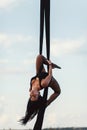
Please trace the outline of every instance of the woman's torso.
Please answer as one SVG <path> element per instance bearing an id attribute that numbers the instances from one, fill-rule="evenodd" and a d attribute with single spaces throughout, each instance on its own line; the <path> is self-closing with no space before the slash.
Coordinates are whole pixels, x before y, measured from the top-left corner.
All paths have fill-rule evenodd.
<path id="1" fill-rule="evenodd" d="M 31 100 L 34 101 L 38 100 L 39 94 L 40 96 L 40 91 L 43 87 L 41 85 L 41 81 L 45 80 L 43 79 L 49 74 L 47 73 L 40 73 L 40 76 L 35 76 L 35 77 L 31 79 L 31 84 L 30 97 Z"/>
<path id="2" fill-rule="evenodd" d="M 30 96 L 31 100 L 35 101 L 36 100 L 37 100 L 40 94 L 40 90 L 41 88 L 40 87 L 39 78 L 36 77 L 36 79 L 34 79 L 31 81 L 32 87 L 31 91 L 30 92 Z"/>

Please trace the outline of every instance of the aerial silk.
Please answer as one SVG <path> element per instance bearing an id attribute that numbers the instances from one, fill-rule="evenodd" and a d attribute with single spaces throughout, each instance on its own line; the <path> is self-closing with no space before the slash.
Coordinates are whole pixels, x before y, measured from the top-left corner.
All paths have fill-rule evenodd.
<path id="1" fill-rule="evenodd" d="M 39 54 L 42 54 L 43 42 L 44 27 L 44 20 L 45 22 L 45 26 L 46 40 L 46 48 L 47 58 L 49 61 L 50 57 L 50 0 L 40 0 L 41 4 L 40 2 L 40 43 Z M 41 130 L 42 128 L 43 121 L 46 107 L 45 104 L 39 111 L 37 117 L 36 124 L 35 122 L 34 129 L 32 130 Z M 48 92 L 48 87 L 47 86 L 44 90 L 43 95 L 43 97 L 46 104 Z M 45 21 L 44 19 L 45 17 Z"/>

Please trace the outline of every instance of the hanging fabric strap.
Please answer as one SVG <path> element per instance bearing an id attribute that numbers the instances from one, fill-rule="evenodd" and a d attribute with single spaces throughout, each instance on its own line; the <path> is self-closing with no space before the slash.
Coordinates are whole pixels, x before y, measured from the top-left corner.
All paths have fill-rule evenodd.
<path id="1" fill-rule="evenodd" d="M 47 58 L 49 61 L 50 55 L 50 0 L 41 0 L 40 11 L 40 44 L 39 53 L 42 54 L 43 42 L 44 27 L 44 21 L 45 21 L 45 25 L 46 39 L 46 46 Z M 45 17 L 45 20 L 44 19 Z"/>
<path id="2" fill-rule="evenodd" d="M 39 53 L 42 54 L 43 45 L 43 41 L 44 27 L 44 20 L 45 22 L 45 27 L 46 41 L 46 51 L 48 61 L 50 58 L 50 0 L 41 0 L 40 11 L 40 44 Z M 46 96 L 42 96 L 47 99 L 47 95 L 46 97 L 47 94 L 43 94 Z M 48 88 L 44 89 L 47 90 L 47 89 Z"/>
<path id="3" fill-rule="evenodd" d="M 45 26 L 46 40 L 46 53 L 48 61 L 50 58 L 50 0 L 40 0 L 40 5 L 41 3 L 40 8 L 40 43 L 39 54 L 42 54 L 43 45 L 43 41 L 44 27 L 44 22 L 45 22 Z M 33 130 L 41 130 L 42 128 L 43 121 L 45 110 L 46 107 L 44 105 L 44 107 L 40 109 L 38 114 L 36 122 Z M 48 88 L 49 87 L 45 88 L 43 94 L 44 101 L 46 104 L 48 92 Z M 45 20 L 44 19 L 45 17 Z"/>

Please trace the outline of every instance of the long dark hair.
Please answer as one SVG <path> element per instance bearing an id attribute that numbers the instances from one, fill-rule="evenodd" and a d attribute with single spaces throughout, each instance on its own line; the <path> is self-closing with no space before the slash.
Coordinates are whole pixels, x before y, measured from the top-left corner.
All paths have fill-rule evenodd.
<path id="1" fill-rule="evenodd" d="M 46 105 L 46 102 L 42 96 L 39 96 L 38 100 L 34 101 L 32 101 L 29 99 L 28 101 L 26 110 L 25 115 L 21 120 L 20 118 L 20 122 L 24 125 L 26 125 L 26 123 L 34 118 L 35 116 L 39 111 L 41 109 Z M 31 81 L 37 77 L 39 78 L 40 82 L 42 81 L 41 80 L 45 78 L 48 74 L 49 73 L 43 72 L 40 73 L 35 76 L 31 78 Z M 30 81 L 31 87 L 32 90 L 32 84 Z M 42 83 L 40 83 L 40 84 L 41 84 Z"/>
<path id="2" fill-rule="evenodd" d="M 32 120 L 39 111 L 41 109 L 45 106 L 46 106 L 45 103 L 44 98 L 41 96 L 39 96 L 38 100 L 34 101 L 31 101 L 29 98 L 27 105 L 25 116 L 21 119 L 19 121 L 24 125 L 26 125 L 27 122 Z"/>

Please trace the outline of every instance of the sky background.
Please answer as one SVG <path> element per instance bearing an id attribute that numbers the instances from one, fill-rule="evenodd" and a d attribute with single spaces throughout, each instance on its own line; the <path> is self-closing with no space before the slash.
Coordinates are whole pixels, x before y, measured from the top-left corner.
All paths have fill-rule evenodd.
<path id="1" fill-rule="evenodd" d="M 87 0 L 51 0 L 51 56 L 51 60 L 62 67 L 61 71 L 56 69 L 52 71 L 54 76 L 58 81 L 61 88 L 61 94 L 46 110 L 44 119 L 43 128 L 50 127 L 87 127 L 87 67 L 87 9 Z M 18 121 L 25 113 L 27 103 L 29 96 L 28 92 L 30 79 L 35 73 L 35 61 L 36 57 L 39 52 L 39 28 L 40 6 L 40 0 L 0 0 L 0 129 L 4 128 L 8 129 L 9 128 L 33 128 L 36 118 L 35 118 L 25 126 L 21 126 L 21 125 Z M 44 41 L 44 48 L 43 53 L 45 57 L 45 39 Z M 50 88 L 49 90 L 49 96 L 53 92 Z"/>

